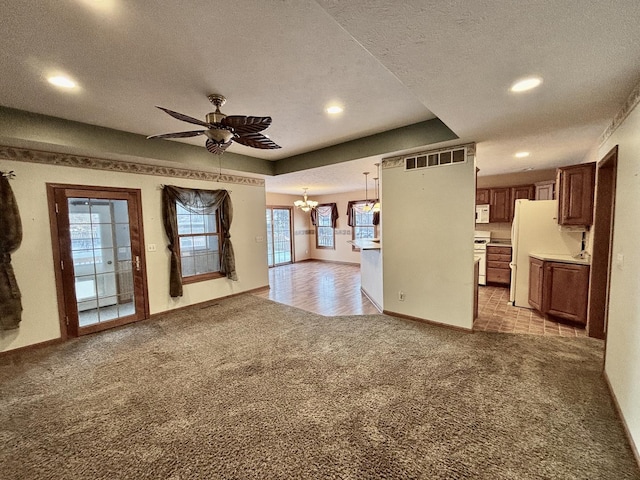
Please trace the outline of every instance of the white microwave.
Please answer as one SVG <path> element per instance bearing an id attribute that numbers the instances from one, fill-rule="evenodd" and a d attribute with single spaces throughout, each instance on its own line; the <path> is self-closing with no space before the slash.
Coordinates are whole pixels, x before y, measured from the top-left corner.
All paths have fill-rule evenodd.
<path id="1" fill-rule="evenodd" d="M 477 205 L 476 208 L 476 213 L 475 222 L 478 223 L 489 223 L 489 205 Z"/>

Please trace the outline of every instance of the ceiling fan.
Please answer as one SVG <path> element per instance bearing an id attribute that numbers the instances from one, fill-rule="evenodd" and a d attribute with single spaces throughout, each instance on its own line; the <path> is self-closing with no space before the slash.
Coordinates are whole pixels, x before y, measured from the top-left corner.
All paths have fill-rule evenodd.
<path id="1" fill-rule="evenodd" d="M 234 141 L 246 146 L 262 149 L 277 149 L 281 147 L 260 132 L 269 127 L 272 121 L 271 117 L 262 117 L 233 115 L 227 116 L 219 110 L 226 102 L 226 98 L 219 94 L 210 94 L 207 99 L 216 107 L 215 112 L 208 113 L 204 121 L 158 106 L 157 107 L 176 119 L 205 127 L 205 130 L 186 131 L 148 136 L 147 139 L 164 138 L 183 138 L 203 135 L 207 137 L 205 146 L 208 151 L 214 154 L 222 154 Z"/>

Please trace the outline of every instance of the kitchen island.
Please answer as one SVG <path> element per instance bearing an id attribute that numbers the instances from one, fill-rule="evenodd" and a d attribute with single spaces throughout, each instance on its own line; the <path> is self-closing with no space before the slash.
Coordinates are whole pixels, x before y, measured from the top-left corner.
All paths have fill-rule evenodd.
<path id="1" fill-rule="evenodd" d="M 360 249 L 361 290 L 381 313 L 383 310 L 383 279 L 382 258 L 380 240 L 376 239 L 358 239 L 347 242 Z"/>

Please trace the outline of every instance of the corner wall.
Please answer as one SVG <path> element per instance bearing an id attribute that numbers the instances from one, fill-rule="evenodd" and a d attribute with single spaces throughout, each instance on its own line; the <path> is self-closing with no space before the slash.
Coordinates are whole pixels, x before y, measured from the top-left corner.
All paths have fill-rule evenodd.
<path id="1" fill-rule="evenodd" d="M 635 444 L 637 453 L 640 448 L 640 295 L 640 250 L 637 245 L 640 234 L 640 144 L 640 103 L 636 102 L 636 106 L 614 132 L 600 147 L 598 151 L 599 159 L 603 158 L 614 146 L 619 145 L 618 158 L 612 255 L 605 363 L 605 371 L 629 432 Z M 635 93 L 640 98 L 640 84 Z"/>
<path id="2" fill-rule="evenodd" d="M 19 330 L 0 331 L 0 352 L 59 338 L 60 333 L 46 187 L 46 183 L 51 183 L 121 187 L 141 190 L 145 244 L 157 244 L 157 252 L 146 252 L 146 259 L 150 312 L 152 314 L 266 286 L 268 282 L 266 243 L 258 243 L 256 237 L 264 236 L 266 231 L 264 186 L 249 185 L 238 183 L 221 183 L 164 176 L 134 174 L 13 161 L 0 157 L 0 171 L 15 171 L 16 177 L 10 181 L 19 207 L 23 228 L 23 241 L 20 247 L 12 256 L 12 262 L 22 295 L 23 313 Z M 234 282 L 225 278 L 185 285 L 183 298 L 173 299 L 169 296 L 169 256 L 161 216 L 161 184 L 170 184 L 193 188 L 216 189 L 222 188 L 230 190 L 234 213 L 231 229 L 231 238 L 236 256 L 236 267 L 239 281 Z"/>
<path id="3" fill-rule="evenodd" d="M 474 157 L 470 154 L 466 163 L 406 171 L 401 164 L 394 166 L 385 162 L 382 171 L 382 242 L 384 289 L 384 309 L 388 311 L 467 329 L 472 329 L 474 278 L 474 261 L 473 248 L 475 212 L 475 170 Z M 405 301 L 399 301 L 399 291 L 405 293 Z"/>

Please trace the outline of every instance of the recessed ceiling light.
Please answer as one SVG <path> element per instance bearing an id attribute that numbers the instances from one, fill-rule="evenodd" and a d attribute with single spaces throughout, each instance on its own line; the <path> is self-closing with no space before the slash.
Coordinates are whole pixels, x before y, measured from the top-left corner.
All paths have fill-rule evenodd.
<path id="1" fill-rule="evenodd" d="M 516 82 L 511 86 L 510 91 L 518 93 L 518 92 L 522 92 L 538 87 L 542 83 L 542 79 L 539 77 L 529 77 L 520 80 Z"/>
<path id="2" fill-rule="evenodd" d="M 517 152 L 515 155 L 515 157 L 520 158 L 524 158 L 529 156 L 530 154 L 530 152 L 522 151 L 521 152 Z"/>
<path id="3" fill-rule="evenodd" d="M 61 88 L 72 89 L 77 87 L 77 83 L 68 77 L 61 75 L 54 75 L 56 76 L 51 76 L 47 78 L 48 82 L 56 86 Z"/>
<path id="4" fill-rule="evenodd" d="M 333 115 L 337 114 L 342 113 L 344 109 L 341 106 L 337 105 L 333 105 L 326 108 L 326 112 Z"/>

